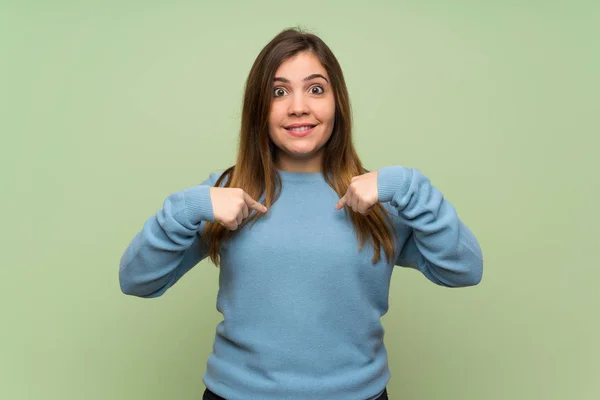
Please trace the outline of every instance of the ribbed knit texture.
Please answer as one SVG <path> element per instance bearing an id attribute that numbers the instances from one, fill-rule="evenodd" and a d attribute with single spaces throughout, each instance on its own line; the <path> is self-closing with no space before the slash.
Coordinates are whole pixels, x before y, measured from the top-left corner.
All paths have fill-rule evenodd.
<path id="1" fill-rule="evenodd" d="M 217 310 L 223 314 L 223 321 L 217 324 L 213 348 L 202 380 L 211 391 L 229 400 L 374 399 L 382 392 L 390 378 L 384 332 L 380 319 L 387 311 L 391 275 L 395 265 L 414 268 L 435 284 L 448 287 L 472 286 L 480 282 L 483 266 L 481 249 L 471 231 L 462 223 L 453 207 L 422 173 L 415 169 L 399 166 L 380 168 L 378 175 L 378 198 L 391 216 L 396 232 L 397 247 L 393 262 L 388 264 L 382 249 L 380 261 L 372 265 L 373 249 L 369 242 L 359 251 L 359 243 L 350 220 L 343 209 L 334 210 L 339 198 L 320 173 L 300 173 L 280 171 L 283 181 L 281 196 L 255 225 L 244 227 L 221 246 Z M 160 210 L 148 219 L 124 252 L 120 264 L 120 284 L 124 293 L 147 298 L 160 296 L 191 268 L 209 255 L 199 244 L 199 236 L 206 221 L 215 222 L 209 189 L 219 177 L 220 172 L 211 174 L 202 184 L 169 195 Z"/>

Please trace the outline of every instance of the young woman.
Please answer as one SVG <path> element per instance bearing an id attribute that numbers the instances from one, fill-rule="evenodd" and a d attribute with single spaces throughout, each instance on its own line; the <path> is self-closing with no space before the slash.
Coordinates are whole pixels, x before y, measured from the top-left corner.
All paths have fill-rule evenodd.
<path id="1" fill-rule="evenodd" d="M 225 319 L 217 325 L 213 350 L 207 362 L 204 399 L 250 400 L 363 399 L 387 399 L 386 386 L 390 378 L 381 317 L 387 312 L 390 281 L 394 266 L 413 267 L 435 284 L 450 287 L 478 285 L 482 277 L 482 254 L 477 239 L 458 217 L 455 209 L 419 170 L 395 164 L 370 172 L 363 167 L 353 145 L 350 102 L 342 71 L 334 54 L 318 36 L 290 28 L 279 33 L 263 48 L 250 70 L 245 89 L 238 156 L 234 166 L 210 175 L 205 181 L 167 196 L 162 208 L 145 222 L 125 251 L 120 262 L 120 283 L 123 293 L 148 298 L 160 296 L 194 266 L 207 257 L 220 268 L 217 307 Z"/>

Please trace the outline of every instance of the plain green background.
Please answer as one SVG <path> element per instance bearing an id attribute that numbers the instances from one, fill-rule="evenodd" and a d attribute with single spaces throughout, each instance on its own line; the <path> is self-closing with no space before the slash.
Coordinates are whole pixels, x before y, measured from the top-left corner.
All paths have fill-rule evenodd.
<path id="1" fill-rule="evenodd" d="M 392 400 L 447 399 L 473 400 L 540 399 L 592 400 L 600 398 L 600 329 L 598 173 L 600 62 L 600 2 L 526 2 L 426 1 L 335 1 L 127 1 L 57 2 L 23 1 L 0 5 L 0 108 L 2 199 L 1 268 L 0 399 L 200 399 L 204 386 L 201 380 L 220 316 L 215 308 L 219 271 L 205 259 L 160 298 L 149 300 L 122 295 L 118 280 L 119 258 L 137 231 L 171 193 L 202 182 L 210 173 L 230 166 L 235 161 L 243 85 L 256 55 L 273 36 L 286 27 L 299 26 L 319 35 L 335 51 L 345 74 L 354 111 L 356 147 L 367 169 L 399 164 L 419 168 L 441 190 L 479 240 L 484 254 L 484 276 L 479 286 L 457 289 L 438 287 L 417 271 L 397 268 L 392 279 L 389 313 L 383 317 L 392 378 L 387 387 Z"/>

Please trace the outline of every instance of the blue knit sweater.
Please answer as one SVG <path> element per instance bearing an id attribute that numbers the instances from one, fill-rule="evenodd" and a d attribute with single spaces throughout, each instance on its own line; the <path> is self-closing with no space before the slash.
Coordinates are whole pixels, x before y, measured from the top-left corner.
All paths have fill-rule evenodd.
<path id="1" fill-rule="evenodd" d="M 210 390 L 229 400 L 374 399 L 382 392 L 390 378 L 383 328 L 380 319 L 387 311 L 391 275 L 395 265 L 414 268 L 435 284 L 448 287 L 464 287 L 478 284 L 482 277 L 482 253 L 476 238 L 458 217 L 455 209 L 418 169 L 394 165 L 378 169 L 378 196 L 395 225 L 397 241 L 395 259 L 388 265 L 382 247 L 380 260 L 375 264 L 370 263 L 375 251 L 369 242 L 359 251 L 359 243 L 352 225 L 344 210 L 334 210 L 339 197 L 320 173 L 303 173 L 278 170 L 282 178 L 282 191 L 279 198 L 255 225 L 242 227 L 231 240 L 221 243 L 217 310 L 225 317 L 216 327 L 213 349 L 208 359 L 203 381 Z M 120 284 L 123 292 L 130 295 L 150 298 L 160 296 L 188 271 L 207 256 L 207 249 L 199 244 L 199 236 L 206 221 L 215 222 L 209 190 L 222 172 L 212 173 L 203 183 L 169 195 L 161 209 L 148 219 L 126 249 L 120 261 Z"/>

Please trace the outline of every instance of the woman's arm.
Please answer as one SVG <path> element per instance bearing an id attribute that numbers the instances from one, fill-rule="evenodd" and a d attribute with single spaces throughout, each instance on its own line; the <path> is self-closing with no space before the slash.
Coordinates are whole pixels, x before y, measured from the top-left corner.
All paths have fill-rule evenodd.
<path id="1" fill-rule="evenodd" d="M 200 246 L 200 236 L 206 221 L 215 222 L 209 190 L 215 183 L 221 173 L 212 173 L 205 181 L 200 184 L 169 195 L 165 200 L 161 209 L 147 219 L 143 227 L 134 237 L 120 259 L 119 279 L 121 289 L 125 294 L 148 298 L 160 296 L 189 270 L 208 255 L 207 249 Z"/>
<path id="2" fill-rule="evenodd" d="M 418 169 L 394 165 L 378 169 L 378 194 L 380 202 L 390 202 L 402 224 L 410 227 L 410 233 L 397 258 L 395 265 L 418 269 L 431 281 L 441 286 L 454 287 L 476 286 L 482 279 L 483 259 L 480 246 L 474 235 L 459 218 L 455 209 Z"/>

